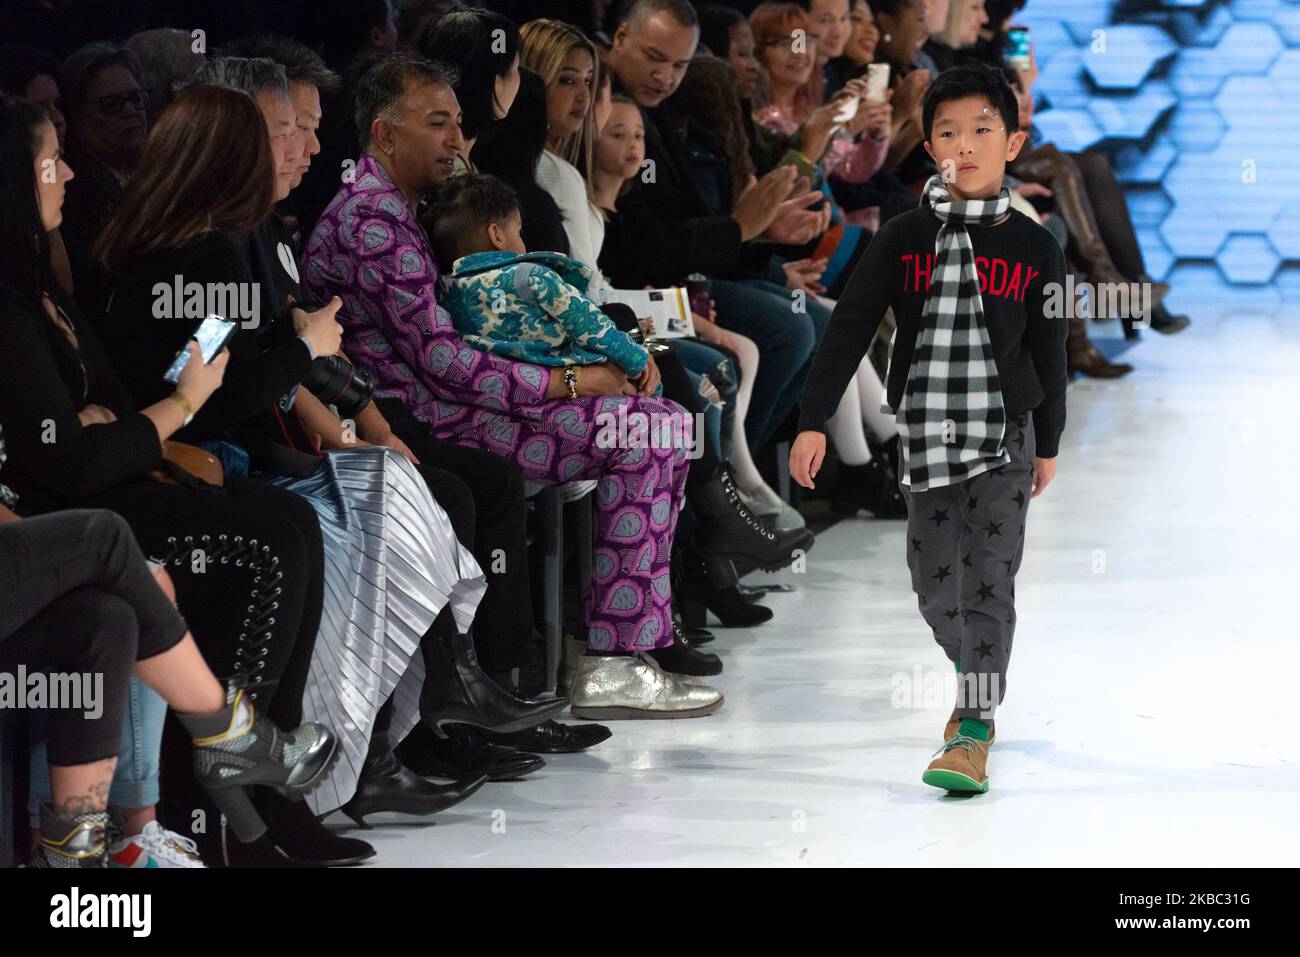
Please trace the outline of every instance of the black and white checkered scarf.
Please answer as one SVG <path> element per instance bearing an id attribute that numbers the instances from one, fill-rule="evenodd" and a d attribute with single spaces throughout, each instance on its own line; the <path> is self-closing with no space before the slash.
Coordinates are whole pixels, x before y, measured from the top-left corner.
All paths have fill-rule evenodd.
<path id="1" fill-rule="evenodd" d="M 915 492 L 954 484 L 1010 461 L 1003 443 L 1006 420 L 1000 383 L 986 326 L 972 246 L 966 227 L 970 224 L 990 225 L 1007 213 L 1011 199 L 1005 186 L 997 198 L 986 200 L 952 200 L 942 176 L 934 175 L 926 183 L 920 202 L 942 222 L 935 244 L 936 259 L 904 393 L 897 414 L 885 401 L 882 411 L 896 415 L 902 450 L 902 482 Z"/>
<path id="2" fill-rule="evenodd" d="M 17 500 L 17 495 L 1 482 L 0 485 L 0 505 L 10 508 L 15 507 Z M 7 457 L 2 426 L 0 429 L 0 470 L 2 470 Z"/>

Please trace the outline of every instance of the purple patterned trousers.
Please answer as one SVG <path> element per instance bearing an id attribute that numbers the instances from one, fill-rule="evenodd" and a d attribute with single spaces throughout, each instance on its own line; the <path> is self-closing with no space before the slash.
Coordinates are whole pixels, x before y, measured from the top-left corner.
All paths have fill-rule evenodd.
<path id="1" fill-rule="evenodd" d="M 446 440 L 491 451 L 515 462 L 528 480 L 550 484 L 596 479 L 592 587 L 584 609 L 589 651 L 599 653 L 636 653 L 672 644 L 670 562 L 673 537 L 684 494 L 693 421 L 687 412 L 669 399 L 636 396 L 583 397 L 546 403 L 544 417 L 532 422 L 501 414 L 479 412 L 470 422 L 463 414 L 433 423 L 437 434 Z"/>

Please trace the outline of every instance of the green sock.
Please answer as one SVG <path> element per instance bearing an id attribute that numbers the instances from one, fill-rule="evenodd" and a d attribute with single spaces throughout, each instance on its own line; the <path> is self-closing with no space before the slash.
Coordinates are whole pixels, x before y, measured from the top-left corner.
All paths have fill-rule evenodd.
<path id="1" fill-rule="evenodd" d="M 970 737 L 985 742 L 989 741 L 989 725 L 978 719 L 962 718 L 960 723 L 958 734 Z"/>

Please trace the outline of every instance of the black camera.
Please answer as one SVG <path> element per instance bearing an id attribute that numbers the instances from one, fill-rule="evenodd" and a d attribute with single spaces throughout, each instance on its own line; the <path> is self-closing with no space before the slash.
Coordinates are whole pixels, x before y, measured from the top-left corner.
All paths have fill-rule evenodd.
<path id="1" fill-rule="evenodd" d="M 335 355 L 316 358 L 302 384 L 326 406 L 333 406 L 341 419 L 355 418 L 370 403 L 374 390 L 373 377 L 368 370 L 356 367 L 344 356 Z M 292 329 L 291 310 L 297 307 L 309 312 L 324 308 L 325 304 L 312 297 L 304 295 L 288 307 L 289 324 Z"/>

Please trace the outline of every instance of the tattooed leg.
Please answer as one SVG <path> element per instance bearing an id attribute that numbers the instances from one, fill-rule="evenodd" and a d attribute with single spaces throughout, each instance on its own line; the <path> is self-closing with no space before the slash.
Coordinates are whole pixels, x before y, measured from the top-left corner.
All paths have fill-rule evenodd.
<path id="1" fill-rule="evenodd" d="M 59 817 L 72 818 L 78 815 L 105 810 L 112 778 L 117 762 L 116 756 L 84 765 L 50 767 L 52 798 L 52 807 Z"/>

